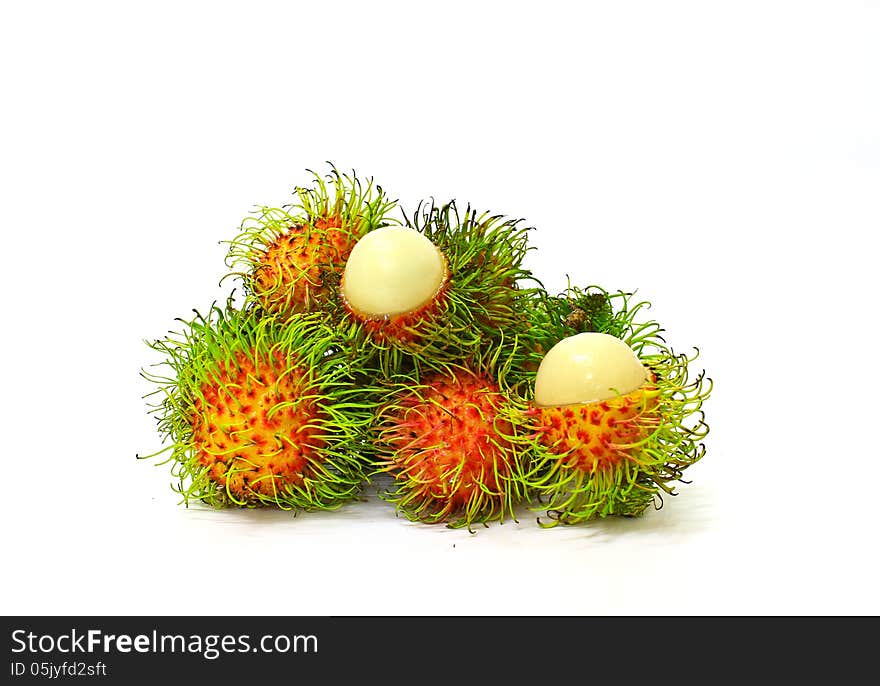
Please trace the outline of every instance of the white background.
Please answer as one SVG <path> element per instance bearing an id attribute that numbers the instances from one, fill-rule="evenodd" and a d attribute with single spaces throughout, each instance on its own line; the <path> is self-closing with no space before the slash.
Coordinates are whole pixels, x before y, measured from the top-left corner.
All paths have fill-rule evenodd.
<path id="1" fill-rule="evenodd" d="M 276 3 L 6 3 L 0 15 L 3 333 L 0 389 L 3 557 L 0 592 L 3 614 L 878 614 L 878 547 L 877 232 L 880 227 L 880 6 L 875 2 L 740 2 L 609 3 Z M 159 446 L 138 369 L 154 359 L 143 343 L 222 295 L 223 245 L 255 203 L 280 204 L 326 160 L 374 177 L 407 207 L 432 194 L 523 218 L 536 229 L 529 266 L 555 291 L 569 274 L 576 283 L 640 290 L 678 349 L 697 345 L 717 388 L 709 403 L 709 453 L 665 508 L 638 519 L 540 531 L 530 516 L 476 534 L 408 523 L 376 499 L 329 514 L 216 511 L 178 506 L 167 469 L 134 460 Z"/>

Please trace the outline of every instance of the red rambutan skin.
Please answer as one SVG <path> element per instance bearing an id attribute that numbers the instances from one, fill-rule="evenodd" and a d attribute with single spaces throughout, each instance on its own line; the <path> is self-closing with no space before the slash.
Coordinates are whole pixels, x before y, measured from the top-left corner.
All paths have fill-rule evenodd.
<path id="1" fill-rule="evenodd" d="M 319 428 L 313 425 L 321 415 L 302 369 L 291 369 L 283 355 L 276 351 L 270 359 L 261 358 L 257 364 L 242 353 L 235 354 L 235 362 L 221 362 L 201 387 L 201 397 L 195 400 L 195 412 L 192 419 L 193 440 L 200 464 L 206 468 L 211 479 L 221 485 L 239 502 L 250 503 L 265 498 L 274 499 L 288 487 L 301 484 L 311 472 L 310 462 L 320 461 L 320 452 L 324 443 Z"/>
<path id="2" fill-rule="evenodd" d="M 505 478 L 512 476 L 511 452 L 513 447 L 507 437 L 513 433 L 512 425 L 498 415 L 506 400 L 494 382 L 480 375 L 462 373 L 455 376 L 439 374 L 429 378 L 418 392 L 408 396 L 398 403 L 393 414 L 387 418 L 385 439 L 395 451 L 389 468 L 405 491 L 404 498 L 415 508 L 423 508 L 434 514 L 451 514 L 463 510 L 473 498 L 489 498 L 496 501 L 496 508 L 502 511 L 506 496 Z"/>
<path id="3" fill-rule="evenodd" d="M 534 411 L 539 417 L 538 440 L 552 452 L 564 456 L 562 460 L 566 467 L 589 473 L 612 470 L 628 459 L 628 450 L 632 445 L 641 441 L 649 434 L 654 421 L 653 412 L 657 405 L 656 397 L 651 383 L 630 393 L 599 402 L 553 407 L 537 407 Z"/>

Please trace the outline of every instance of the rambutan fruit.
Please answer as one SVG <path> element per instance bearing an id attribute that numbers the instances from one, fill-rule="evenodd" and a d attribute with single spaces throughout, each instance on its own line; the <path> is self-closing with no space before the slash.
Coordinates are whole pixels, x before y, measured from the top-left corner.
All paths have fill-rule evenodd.
<path id="1" fill-rule="evenodd" d="M 522 480 L 530 433 L 527 405 L 517 390 L 506 384 L 507 365 L 498 365 L 497 349 L 487 361 L 464 365 L 450 365 L 441 371 L 429 370 L 420 379 L 413 376 L 398 377 L 380 408 L 376 427 L 376 471 L 393 476 L 393 485 L 381 495 L 412 521 L 427 523 L 443 523 L 452 528 L 466 527 L 473 533 L 472 524 L 514 518 L 514 508 L 524 495 Z"/>
<path id="2" fill-rule="evenodd" d="M 297 202 L 281 208 L 263 206 L 242 222 L 238 236 L 230 242 L 226 263 L 233 271 L 226 276 L 236 276 L 242 279 L 248 299 L 269 313 L 283 316 L 320 309 L 335 290 L 343 267 L 353 246 L 365 233 L 391 222 L 387 215 L 396 205 L 372 179 L 363 182 L 354 174 L 340 174 L 333 166 L 325 179 L 313 172 L 314 182 L 312 187 L 296 187 Z"/>
<path id="3" fill-rule="evenodd" d="M 402 369 L 402 363 L 409 360 L 417 368 L 424 366 L 439 368 L 449 362 L 464 359 L 506 335 L 513 336 L 525 324 L 518 303 L 531 292 L 522 283 L 532 276 L 521 265 L 527 250 L 527 230 L 516 220 L 477 212 L 469 207 L 461 214 L 453 201 L 441 206 L 421 205 L 404 227 L 386 227 L 367 234 L 353 248 L 343 271 L 338 316 L 339 324 L 367 352 L 376 356 L 386 378 Z"/>
<path id="4" fill-rule="evenodd" d="M 633 324 L 632 316 L 644 303 L 629 309 L 624 295 L 621 309 L 605 323 L 609 326 L 625 325 L 627 330 L 619 337 L 607 333 L 585 332 L 562 339 L 545 354 L 535 377 L 534 401 L 529 412 L 535 422 L 533 459 L 524 478 L 525 487 L 542 502 L 551 526 L 556 523 L 574 524 L 595 517 L 642 514 L 650 503 L 662 502 L 662 494 L 676 495 L 671 482 L 681 481 L 683 470 L 703 457 L 706 446 L 701 442 L 709 432 L 701 406 L 711 391 L 711 382 L 702 370 L 691 380 L 688 367 L 697 358 L 673 353 L 660 336 L 661 330 L 656 322 Z"/>
<path id="5" fill-rule="evenodd" d="M 172 444 L 147 458 L 170 451 L 169 461 L 185 502 L 196 499 L 213 506 L 275 506 L 285 509 L 331 509 L 357 496 L 365 479 L 364 432 L 373 420 L 374 408 L 359 389 L 351 384 L 351 375 L 344 357 L 344 343 L 318 313 L 283 318 L 232 309 L 231 302 L 224 310 L 214 305 L 206 317 L 198 313 L 192 321 L 184 322 L 184 330 L 148 344 L 166 358 L 155 366 L 168 368 L 170 375 L 143 371 L 143 376 L 159 385 L 151 395 L 160 395 L 155 407 L 160 433 Z"/>

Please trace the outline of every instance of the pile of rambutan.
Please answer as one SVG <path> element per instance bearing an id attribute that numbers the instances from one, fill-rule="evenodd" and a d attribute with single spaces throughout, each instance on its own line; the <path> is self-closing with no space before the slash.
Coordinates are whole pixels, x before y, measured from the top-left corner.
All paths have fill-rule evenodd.
<path id="1" fill-rule="evenodd" d="M 198 501 L 217 507 L 277 507 L 294 511 L 331 509 L 363 498 L 368 485 L 410 520 L 462 528 L 515 518 L 522 508 L 536 512 L 539 525 L 572 524 L 612 515 L 634 516 L 661 505 L 688 467 L 703 457 L 708 426 L 701 408 L 712 387 L 704 372 L 689 369 L 696 357 L 673 352 L 664 341 L 659 323 L 641 317 L 648 305 L 628 292 L 570 286 L 561 294 L 549 294 L 524 265 L 530 229 L 520 220 L 447 203 L 422 202 L 409 215 L 372 181 L 331 168 L 294 192 L 295 203 L 282 207 L 258 207 L 228 244 L 227 275 L 240 283 L 244 296 L 182 322 L 181 330 L 147 343 L 163 358 L 141 372 L 156 387 L 146 396 L 167 446 L 147 457 L 170 463 L 183 502 Z"/>

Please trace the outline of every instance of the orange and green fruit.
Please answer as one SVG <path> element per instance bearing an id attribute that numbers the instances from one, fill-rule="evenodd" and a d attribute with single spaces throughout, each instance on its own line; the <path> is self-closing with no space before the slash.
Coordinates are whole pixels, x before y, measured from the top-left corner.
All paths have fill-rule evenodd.
<path id="1" fill-rule="evenodd" d="M 198 315 L 181 332 L 150 344 L 166 358 L 156 366 L 168 368 L 170 373 L 149 372 L 144 375 L 158 384 L 156 412 L 160 431 L 171 440 L 169 459 L 185 500 L 195 499 L 217 506 L 232 505 L 246 507 L 271 505 L 287 509 L 328 509 L 357 497 L 365 480 L 364 432 L 372 422 L 374 409 L 364 388 L 353 384 L 348 367 L 339 359 L 346 345 L 318 314 L 299 315 L 286 319 L 248 311 L 214 307 L 206 317 Z"/>

